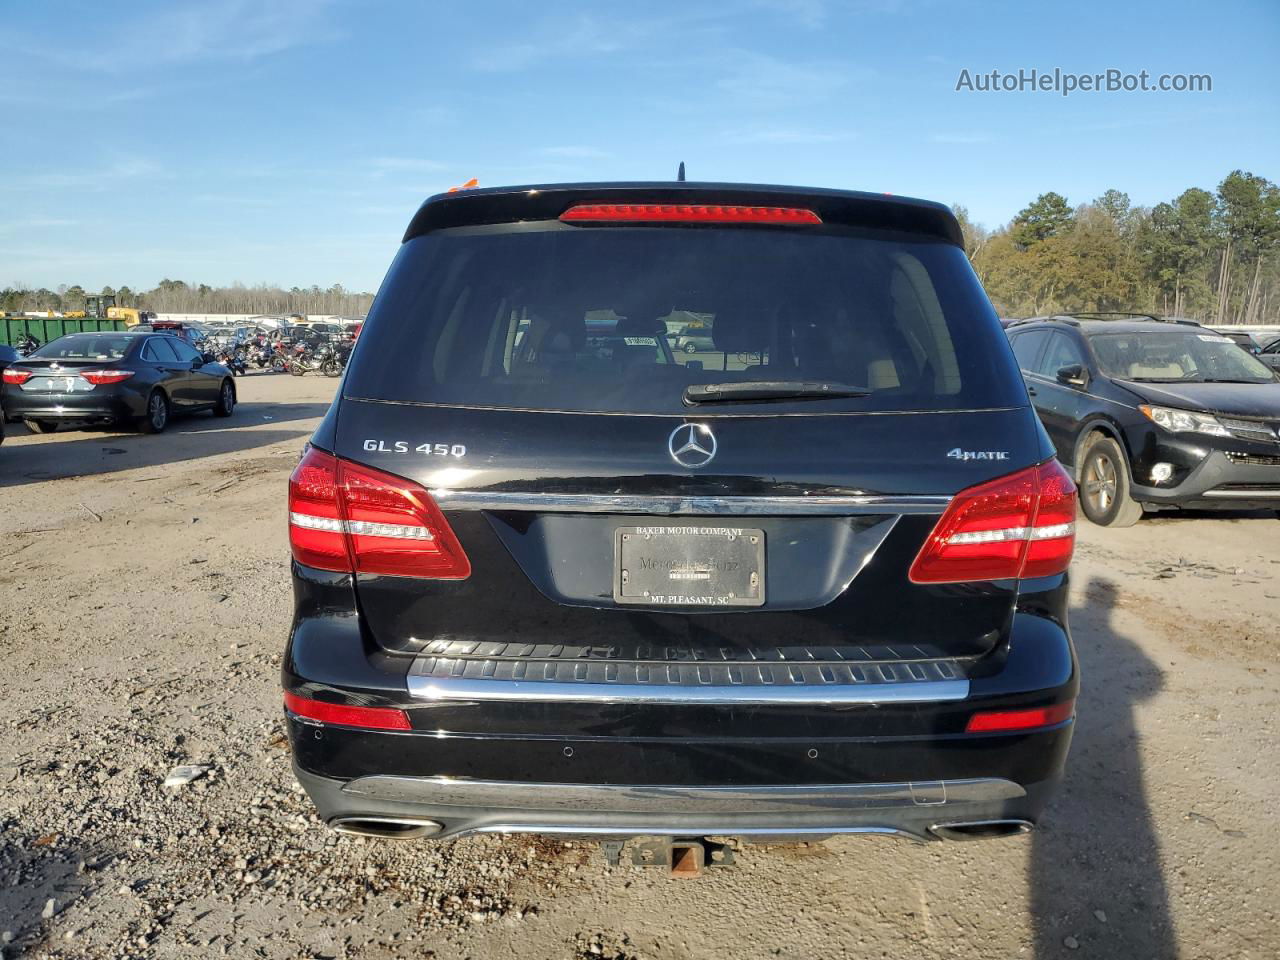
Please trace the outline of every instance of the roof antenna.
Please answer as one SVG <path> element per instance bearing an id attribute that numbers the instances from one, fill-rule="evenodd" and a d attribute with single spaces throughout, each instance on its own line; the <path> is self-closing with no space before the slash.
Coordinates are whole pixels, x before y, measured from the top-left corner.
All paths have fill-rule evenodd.
<path id="1" fill-rule="evenodd" d="M 681 161 L 678 166 L 677 179 L 678 182 L 686 182 L 685 163 Z"/>

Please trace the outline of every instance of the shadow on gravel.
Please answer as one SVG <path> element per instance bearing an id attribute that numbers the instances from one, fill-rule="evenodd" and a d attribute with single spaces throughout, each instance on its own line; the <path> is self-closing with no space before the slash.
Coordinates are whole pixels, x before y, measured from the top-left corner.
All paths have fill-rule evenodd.
<path id="1" fill-rule="evenodd" d="M 82 895 L 92 882 L 91 875 L 111 860 L 111 856 L 91 856 L 60 835 L 35 836 L 20 831 L 10 822 L 0 822 L 0 874 L 8 881 L 0 884 L 0 933 L 7 931 L 13 938 L 10 944 L 3 945 L 4 957 L 19 956 L 46 939 L 51 916 L 46 915 L 48 900 L 54 900 L 53 917 Z"/>
<path id="2" fill-rule="evenodd" d="M 1163 687 L 1163 673 L 1132 640 L 1115 630 L 1112 622 L 1118 594 L 1112 581 L 1095 577 L 1086 587 L 1084 603 L 1071 608 L 1072 628 L 1083 675 L 1079 714 L 1064 785 L 1050 810 L 1045 827 L 1033 833 L 1029 877 L 1037 960 L 1075 956 L 1118 958 L 1172 958 L 1178 956 L 1158 838 L 1144 780 L 1136 710 Z"/>
<path id="3" fill-rule="evenodd" d="M 113 427 L 74 429 L 67 426 L 40 443 L 17 445 L 7 442 L 0 448 L 0 488 L 71 477 L 90 476 L 148 467 L 155 467 L 266 446 L 281 441 L 309 436 L 312 428 L 272 429 L 268 426 L 321 418 L 328 409 L 329 403 L 269 403 L 255 402 L 238 405 L 232 418 L 218 418 L 206 412 L 174 419 L 165 433 L 153 436 L 122 432 Z M 29 434 L 22 425 L 9 425 L 10 439 Z"/>

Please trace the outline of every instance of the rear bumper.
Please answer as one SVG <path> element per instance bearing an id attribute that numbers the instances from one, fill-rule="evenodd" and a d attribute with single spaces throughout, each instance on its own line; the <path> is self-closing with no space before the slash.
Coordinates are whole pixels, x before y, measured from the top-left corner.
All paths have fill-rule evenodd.
<path id="1" fill-rule="evenodd" d="M 861 684 L 806 679 L 822 696 L 773 702 L 736 687 L 739 698 L 637 698 L 616 689 L 597 691 L 594 684 L 554 684 L 554 697 L 540 689 L 498 699 L 465 695 L 470 686 L 455 687 L 450 696 L 413 695 L 416 658 L 382 652 L 362 634 L 358 615 L 326 615 L 303 603 L 283 666 L 283 688 L 302 697 L 354 705 L 397 707 L 409 714 L 412 730 L 386 732 L 327 725 L 286 713 L 295 771 L 326 822 L 377 816 L 435 821 L 440 837 L 482 832 L 522 832 L 609 836 L 902 834 L 924 840 L 938 824 L 994 820 L 1036 821 L 1065 764 L 1074 722 L 1014 733 L 965 733 L 973 712 L 1045 706 L 1075 699 L 1078 689 L 1077 661 L 1060 610 L 1065 578 L 1039 583 L 1014 616 L 1008 643 L 970 666 L 963 680 L 909 678 L 880 685 L 883 695 Z M 329 590 L 341 592 L 340 575 L 329 575 Z M 497 678 L 476 682 L 519 687 Z"/>
<path id="2" fill-rule="evenodd" d="M 142 415 L 145 408 L 143 398 L 118 389 L 107 391 L 100 387 L 84 394 L 31 394 L 18 389 L 6 389 L 3 398 L 4 415 L 11 420 L 24 419 L 82 421 L 114 421 Z"/>
<path id="3" fill-rule="evenodd" d="M 662 785 L 588 785 L 545 782 L 456 780 L 452 778 L 373 776 L 344 781 L 317 776 L 295 766 L 295 774 L 313 800 L 322 819 L 332 825 L 368 819 L 431 823 L 429 835 L 436 839 L 481 833 L 525 833 L 604 838 L 651 836 L 730 836 L 788 838 L 856 834 L 892 835 L 921 841 L 939 838 L 934 831 L 952 824 L 997 821 L 1034 825 L 1044 805 L 1051 783 L 1023 785 L 999 778 L 889 783 L 690 787 Z"/>

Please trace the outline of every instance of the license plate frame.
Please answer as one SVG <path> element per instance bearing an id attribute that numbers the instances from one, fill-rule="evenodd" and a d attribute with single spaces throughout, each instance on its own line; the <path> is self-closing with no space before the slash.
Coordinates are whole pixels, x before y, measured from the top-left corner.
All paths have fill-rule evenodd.
<path id="1" fill-rule="evenodd" d="M 759 607 L 765 603 L 765 532 L 755 528 L 668 523 L 614 528 L 613 599 L 619 604 L 691 608 Z"/>

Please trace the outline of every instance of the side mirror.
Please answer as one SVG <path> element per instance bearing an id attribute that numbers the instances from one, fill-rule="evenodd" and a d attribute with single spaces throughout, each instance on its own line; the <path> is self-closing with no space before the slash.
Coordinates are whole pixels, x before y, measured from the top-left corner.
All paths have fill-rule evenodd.
<path id="1" fill-rule="evenodd" d="M 1058 382 L 1070 386 L 1082 388 L 1087 385 L 1087 374 L 1082 364 L 1071 364 L 1059 368 L 1055 375 Z"/>

